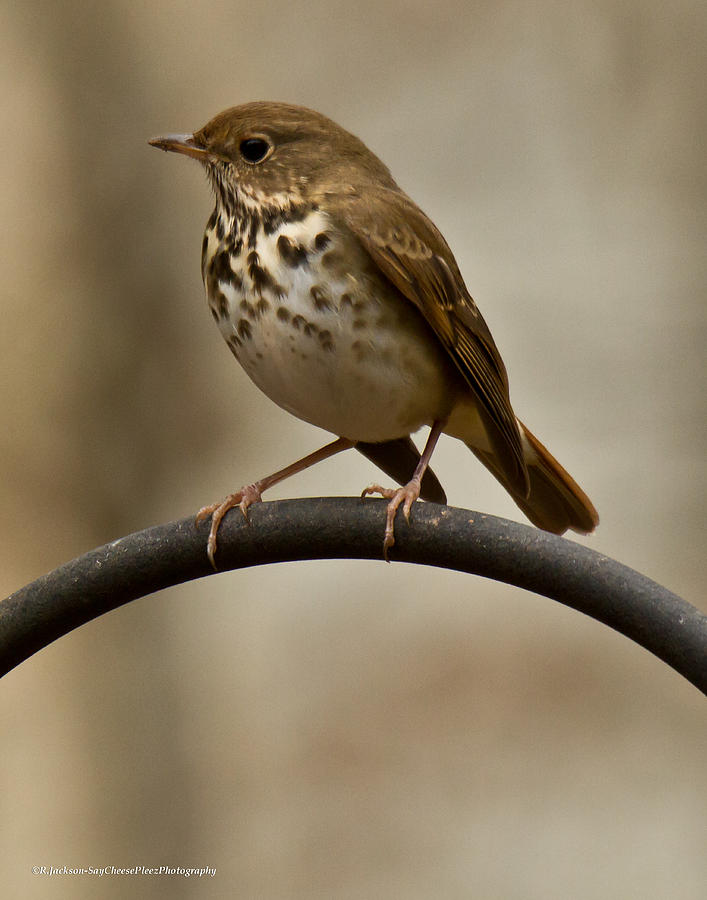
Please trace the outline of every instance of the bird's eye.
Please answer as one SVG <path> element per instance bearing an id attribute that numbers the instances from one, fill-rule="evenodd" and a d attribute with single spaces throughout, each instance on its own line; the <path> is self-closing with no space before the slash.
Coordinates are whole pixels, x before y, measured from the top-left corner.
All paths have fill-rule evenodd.
<path id="1" fill-rule="evenodd" d="M 272 150 L 271 144 L 263 138 L 255 137 L 244 139 L 239 146 L 239 150 L 242 157 L 245 161 L 251 164 L 257 164 L 263 162 Z"/>

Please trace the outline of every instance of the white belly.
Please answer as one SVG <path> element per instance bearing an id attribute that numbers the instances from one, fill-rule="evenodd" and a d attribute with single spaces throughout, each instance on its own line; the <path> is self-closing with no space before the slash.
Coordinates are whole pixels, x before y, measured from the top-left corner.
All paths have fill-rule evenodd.
<path id="1" fill-rule="evenodd" d="M 224 337 L 250 378 L 269 398 L 295 416 L 342 437 L 365 441 L 382 441 L 406 435 L 448 413 L 454 401 L 455 378 L 445 354 L 418 312 L 404 298 L 366 277 L 360 282 L 347 273 L 338 254 L 341 239 L 321 212 L 311 212 L 304 221 L 281 226 L 271 235 L 258 234 L 256 246 L 259 265 L 271 279 L 263 286 L 263 278 L 249 266 L 249 247 L 241 252 L 236 279 L 219 280 L 219 301 L 209 300 Z M 277 242 L 282 235 L 307 252 L 307 262 L 286 265 Z"/>

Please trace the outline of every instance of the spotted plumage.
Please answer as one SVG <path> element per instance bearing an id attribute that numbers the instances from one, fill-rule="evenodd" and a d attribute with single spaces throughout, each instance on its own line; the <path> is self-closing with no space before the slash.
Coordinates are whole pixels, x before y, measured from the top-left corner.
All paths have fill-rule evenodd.
<path id="1" fill-rule="evenodd" d="M 364 254 L 317 204 L 306 214 L 291 221 L 273 212 L 268 219 L 278 225 L 266 230 L 263 217 L 248 209 L 241 224 L 230 225 L 231 232 L 248 231 L 247 245 L 235 253 L 228 250 L 227 228 L 218 240 L 220 214 L 207 225 L 204 281 L 211 306 L 219 296 L 219 326 L 224 335 L 237 358 L 249 375 L 275 402 L 301 418 L 353 440 L 376 442 L 389 440 L 429 422 L 429 396 L 437 407 L 451 407 L 451 398 L 446 398 L 448 382 L 456 377 L 441 349 L 431 353 L 426 345 L 428 329 L 420 315 L 401 298 L 389 299 L 384 289 L 376 290 L 377 274 L 371 265 L 367 273 Z M 289 339 L 294 331 L 301 339 L 296 362 L 292 362 Z M 350 259 L 359 257 L 361 271 L 356 275 L 351 272 Z M 380 329 L 378 324 L 387 316 L 396 329 Z M 231 318 L 222 314 L 224 306 L 231 310 Z M 323 265 L 324 254 L 329 255 L 328 266 Z M 396 310 L 390 315 L 391 301 Z"/>

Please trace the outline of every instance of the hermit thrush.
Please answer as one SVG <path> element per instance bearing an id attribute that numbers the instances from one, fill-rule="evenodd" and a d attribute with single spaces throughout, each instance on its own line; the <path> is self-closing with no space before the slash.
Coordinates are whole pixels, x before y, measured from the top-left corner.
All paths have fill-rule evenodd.
<path id="1" fill-rule="evenodd" d="M 212 516 L 207 552 L 213 565 L 219 524 L 227 511 L 238 505 L 244 514 L 266 488 L 343 449 L 356 447 L 404 486 L 393 490 L 372 484 L 362 494 L 379 493 L 389 499 L 383 548 L 385 557 L 394 542 L 394 519 L 401 504 L 407 518 L 417 497 L 445 503 L 445 495 L 428 465 L 441 432 L 462 440 L 501 483 L 530 520 L 540 528 L 560 534 L 568 529 L 589 534 L 599 522 L 595 508 L 577 484 L 513 413 L 505 367 L 488 328 L 467 289 L 450 248 L 433 223 L 397 185 L 386 166 L 357 138 L 319 113 L 286 103 L 256 102 L 228 109 L 193 134 L 170 135 L 149 141 L 153 146 L 193 157 L 204 166 L 217 202 L 202 240 L 202 272 L 210 310 L 232 352 L 255 384 L 285 411 L 339 436 L 320 450 L 200 511 L 198 520 Z M 409 437 L 425 424 L 432 427 L 421 457 Z"/>

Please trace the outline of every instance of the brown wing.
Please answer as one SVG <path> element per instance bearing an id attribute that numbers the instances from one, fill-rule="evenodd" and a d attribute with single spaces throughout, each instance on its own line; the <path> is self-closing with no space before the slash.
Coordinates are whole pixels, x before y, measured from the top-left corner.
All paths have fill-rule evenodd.
<path id="1" fill-rule="evenodd" d="M 446 349 L 476 397 L 483 420 L 500 467 L 512 487 L 523 496 L 527 496 L 529 485 L 518 426 L 510 403 L 507 374 L 488 327 L 479 312 L 464 283 L 450 248 L 435 226 L 404 193 L 386 188 L 374 188 L 369 191 L 347 196 L 341 211 L 343 219 L 358 237 L 379 269 L 398 290 L 420 310 Z"/>

